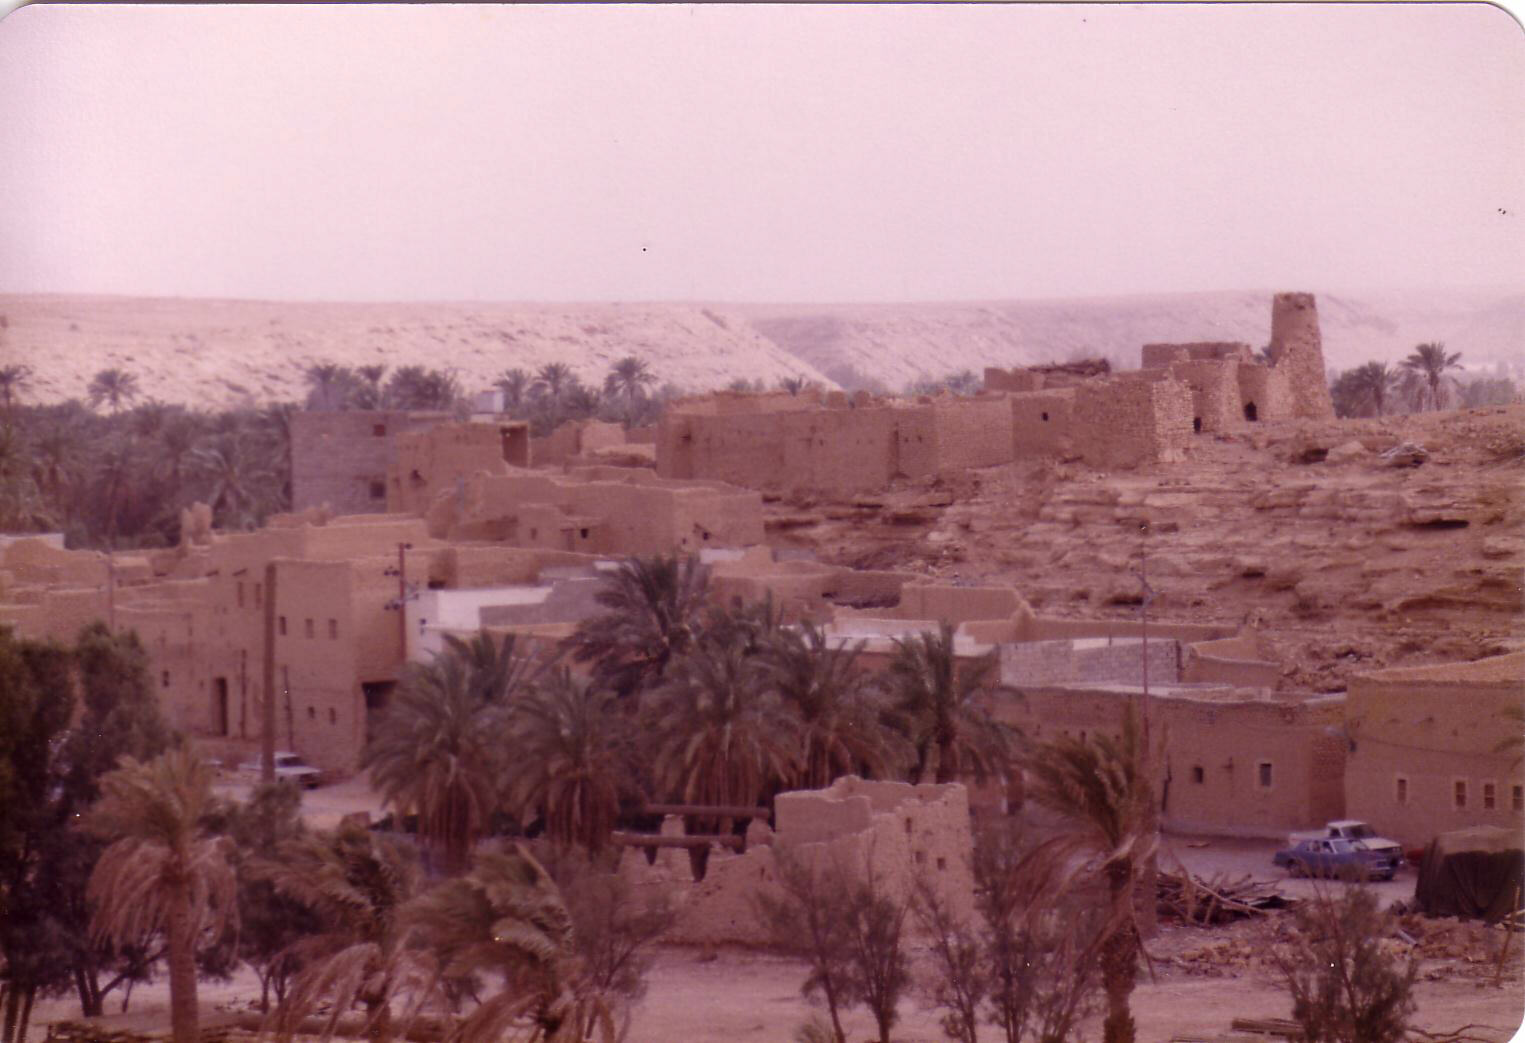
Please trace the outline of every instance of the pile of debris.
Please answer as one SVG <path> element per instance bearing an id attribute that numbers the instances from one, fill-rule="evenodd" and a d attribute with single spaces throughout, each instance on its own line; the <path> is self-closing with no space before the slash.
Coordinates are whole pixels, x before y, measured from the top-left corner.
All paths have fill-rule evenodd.
<path id="1" fill-rule="evenodd" d="M 1254 880 L 1248 875 L 1230 881 L 1221 873 L 1205 881 L 1181 868 L 1173 873 L 1162 870 L 1158 873 L 1156 886 L 1157 912 L 1183 922 L 1206 926 L 1221 924 L 1244 918 L 1263 915 L 1270 910 L 1287 908 L 1293 903 L 1279 893 L 1274 884 Z"/>

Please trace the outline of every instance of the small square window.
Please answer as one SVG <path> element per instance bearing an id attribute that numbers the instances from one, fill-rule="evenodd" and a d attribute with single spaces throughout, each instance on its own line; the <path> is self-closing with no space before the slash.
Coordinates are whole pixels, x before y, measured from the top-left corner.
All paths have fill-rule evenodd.
<path id="1" fill-rule="evenodd" d="M 380 500 L 385 499 L 386 493 L 385 481 L 373 480 L 369 482 L 369 495 L 372 500 Z"/>
<path id="2" fill-rule="evenodd" d="M 1494 810 L 1496 807 L 1496 785 L 1491 782 L 1485 782 L 1482 786 L 1482 806 L 1484 810 Z"/>
<path id="3" fill-rule="evenodd" d="M 307 715 L 309 720 L 316 720 L 316 708 L 310 705 L 307 709 Z"/>
<path id="4" fill-rule="evenodd" d="M 946 857 L 938 857 L 936 861 L 938 870 L 942 871 L 946 870 Z"/>
<path id="5" fill-rule="evenodd" d="M 1453 786 L 1453 802 L 1454 808 L 1459 810 L 1467 807 L 1467 782 L 1464 780 L 1455 780 Z"/>
<path id="6" fill-rule="evenodd" d="M 1400 776 L 1396 778 L 1395 787 L 1395 798 L 1397 803 L 1405 806 L 1408 802 L 1408 790 L 1409 780 L 1405 777 Z"/>
<path id="7" fill-rule="evenodd" d="M 1203 784 L 1205 780 L 1205 776 L 1204 767 L 1197 765 L 1192 767 L 1191 772 L 1191 776 L 1193 784 Z"/>
<path id="8" fill-rule="evenodd" d="M 1273 781 L 1273 767 L 1272 762 L 1266 761 L 1259 761 L 1257 764 L 1257 782 L 1259 787 L 1263 789 L 1268 789 L 1272 787 Z"/>
<path id="9" fill-rule="evenodd" d="M 338 637 L 338 627 L 337 620 L 330 618 L 328 621 L 328 636 L 330 640 L 336 640 Z"/>
<path id="10" fill-rule="evenodd" d="M 385 437 L 387 430 L 386 425 L 383 423 L 373 424 L 373 437 Z"/>

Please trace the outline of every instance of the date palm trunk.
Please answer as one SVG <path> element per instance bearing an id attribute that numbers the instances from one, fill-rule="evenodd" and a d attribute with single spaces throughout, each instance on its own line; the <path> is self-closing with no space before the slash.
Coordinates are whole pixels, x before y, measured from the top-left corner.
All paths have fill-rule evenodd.
<path id="1" fill-rule="evenodd" d="M 171 897 L 167 929 L 169 978 L 172 1036 L 174 1043 L 199 1043 L 197 980 L 195 957 L 196 916 L 192 907 L 188 885 L 180 882 Z"/>
<path id="2" fill-rule="evenodd" d="M 1107 1004 L 1107 1013 L 1103 1026 L 1103 1043 L 1135 1043 L 1135 1027 L 1130 1008 L 1130 998 L 1135 985 L 1137 958 L 1137 938 L 1134 925 L 1133 869 L 1131 863 L 1110 864 L 1106 870 L 1111 901 L 1111 924 L 1108 935 L 1101 945 L 1101 972 Z"/>

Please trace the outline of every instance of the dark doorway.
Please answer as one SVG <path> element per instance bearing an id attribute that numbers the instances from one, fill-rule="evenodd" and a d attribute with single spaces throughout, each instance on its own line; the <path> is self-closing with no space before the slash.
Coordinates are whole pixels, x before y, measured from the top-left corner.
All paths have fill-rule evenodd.
<path id="1" fill-rule="evenodd" d="M 1201 433 L 1202 429 L 1202 417 L 1193 417 L 1193 429 L 1194 433 Z"/>
<path id="2" fill-rule="evenodd" d="M 361 686 L 365 703 L 365 734 L 367 745 L 373 739 L 378 722 L 389 704 L 391 694 L 395 686 L 395 682 L 363 682 Z"/>
<path id="3" fill-rule="evenodd" d="M 1244 416 L 1246 421 L 1254 422 L 1258 420 L 1258 411 L 1255 403 L 1252 401 L 1244 404 Z"/>
<path id="4" fill-rule="evenodd" d="M 227 678 L 219 677 L 214 680 L 212 714 L 212 730 L 214 735 L 225 737 L 229 734 L 229 688 Z"/>

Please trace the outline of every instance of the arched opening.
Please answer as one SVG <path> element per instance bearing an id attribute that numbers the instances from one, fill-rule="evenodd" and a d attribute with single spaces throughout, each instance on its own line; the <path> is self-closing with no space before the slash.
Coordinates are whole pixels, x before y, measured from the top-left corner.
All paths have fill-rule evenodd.
<path id="1" fill-rule="evenodd" d="M 1253 401 L 1244 403 L 1244 416 L 1246 421 L 1254 422 L 1258 420 L 1258 411 L 1255 403 Z"/>
<path id="2" fill-rule="evenodd" d="M 1193 432 L 1200 434 L 1202 430 L 1202 418 L 1199 416 L 1193 418 Z"/>

